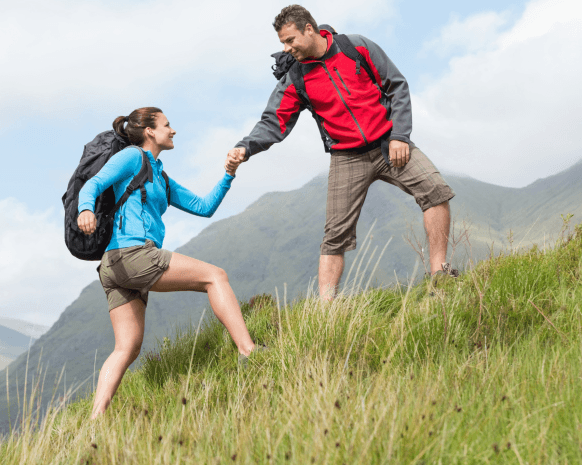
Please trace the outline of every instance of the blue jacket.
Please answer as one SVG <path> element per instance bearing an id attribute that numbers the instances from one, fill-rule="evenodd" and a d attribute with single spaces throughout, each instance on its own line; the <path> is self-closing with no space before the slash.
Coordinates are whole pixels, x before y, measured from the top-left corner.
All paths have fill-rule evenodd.
<path id="1" fill-rule="evenodd" d="M 113 234 L 107 250 L 123 248 L 145 244 L 146 240 L 152 240 L 158 248 L 162 248 L 165 232 L 165 227 L 160 216 L 167 210 L 166 184 L 162 175 L 163 165 L 161 160 L 155 160 L 150 151 L 145 151 L 152 166 L 154 183 L 146 182 L 147 203 L 142 204 L 140 189 L 133 192 L 124 204 L 115 214 Z M 142 155 L 136 147 L 128 147 L 114 155 L 94 177 L 87 181 L 79 193 L 79 213 L 87 209 L 93 212 L 96 198 L 109 187 L 113 185 L 116 201 L 120 198 L 135 175 L 140 171 L 142 164 Z M 227 173 L 208 195 L 202 199 L 170 178 L 171 205 L 186 212 L 203 217 L 211 217 L 218 207 L 231 186 L 233 177 Z"/>

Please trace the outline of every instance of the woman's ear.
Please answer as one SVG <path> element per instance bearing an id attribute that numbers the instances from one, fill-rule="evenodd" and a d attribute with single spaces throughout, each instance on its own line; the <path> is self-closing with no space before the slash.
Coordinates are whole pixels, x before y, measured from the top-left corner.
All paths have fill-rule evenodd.
<path id="1" fill-rule="evenodd" d="M 145 134 L 150 136 L 151 137 L 155 138 L 155 135 L 153 129 L 149 127 L 146 127 L 145 130 Z"/>

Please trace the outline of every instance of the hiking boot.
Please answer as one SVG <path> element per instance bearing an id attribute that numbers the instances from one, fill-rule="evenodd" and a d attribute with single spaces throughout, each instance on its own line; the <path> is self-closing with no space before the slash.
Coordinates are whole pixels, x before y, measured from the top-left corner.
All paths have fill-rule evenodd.
<path id="1" fill-rule="evenodd" d="M 261 345 L 255 345 L 255 347 L 249 355 L 250 356 L 247 356 L 243 354 L 239 354 L 238 359 L 238 364 L 240 368 L 244 369 L 248 366 L 247 365 L 249 358 L 254 356 L 254 354 L 260 352 L 268 350 L 268 347 Z"/>
<path id="2" fill-rule="evenodd" d="M 438 287 L 438 286 L 452 278 L 453 279 L 458 278 L 459 274 L 458 270 L 453 268 L 449 263 L 442 263 L 442 269 L 436 272 L 430 276 L 432 287 Z M 432 292 L 428 295 L 432 296 L 435 294 Z"/>
<path id="3" fill-rule="evenodd" d="M 442 271 L 440 270 L 435 273 L 435 275 L 440 274 L 438 275 L 443 275 L 450 276 L 456 279 L 459 275 L 459 271 L 457 269 L 453 269 L 450 263 L 444 263 L 440 266 L 442 266 Z"/>
<path id="4" fill-rule="evenodd" d="M 431 275 L 429 272 L 425 273 L 425 279 L 438 280 L 439 277 L 449 276 L 455 278 L 459 277 L 459 273 L 457 269 L 453 269 L 449 263 L 444 263 L 441 265 L 442 269 L 438 271 Z"/>

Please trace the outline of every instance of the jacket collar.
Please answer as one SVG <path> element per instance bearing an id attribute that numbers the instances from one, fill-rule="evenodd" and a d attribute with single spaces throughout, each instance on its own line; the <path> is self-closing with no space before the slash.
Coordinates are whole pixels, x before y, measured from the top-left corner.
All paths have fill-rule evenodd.
<path id="1" fill-rule="evenodd" d="M 330 50 L 334 42 L 332 33 L 324 29 L 320 29 L 320 35 L 325 38 L 326 38 L 327 42 L 327 50 L 321 58 L 309 57 L 300 63 L 305 64 L 323 61 L 328 58 Z"/>
<path id="2" fill-rule="evenodd" d="M 152 167 L 156 166 L 162 169 L 163 165 L 161 160 L 159 159 L 159 155 L 157 160 L 154 158 L 152 153 L 148 150 L 144 150 L 144 152 L 147 156 L 149 160 Z"/>

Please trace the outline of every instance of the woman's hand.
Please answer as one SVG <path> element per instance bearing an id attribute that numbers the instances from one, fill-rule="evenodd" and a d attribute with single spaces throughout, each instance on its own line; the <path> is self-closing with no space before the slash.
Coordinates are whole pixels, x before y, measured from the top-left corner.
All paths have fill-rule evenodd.
<path id="1" fill-rule="evenodd" d="M 236 171 L 242 162 L 245 161 L 246 149 L 242 147 L 232 149 L 228 152 L 227 157 L 225 164 L 225 169 L 228 174 L 234 176 Z"/>
<path id="2" fill-rule="evenodd" d="M 93 212 L 89 210 L 84 210 L 78 217 L 77 223 L 80 230 L 84 232 L 87 235 L 91 235 L 96 229 L 96 218 Z"/>

